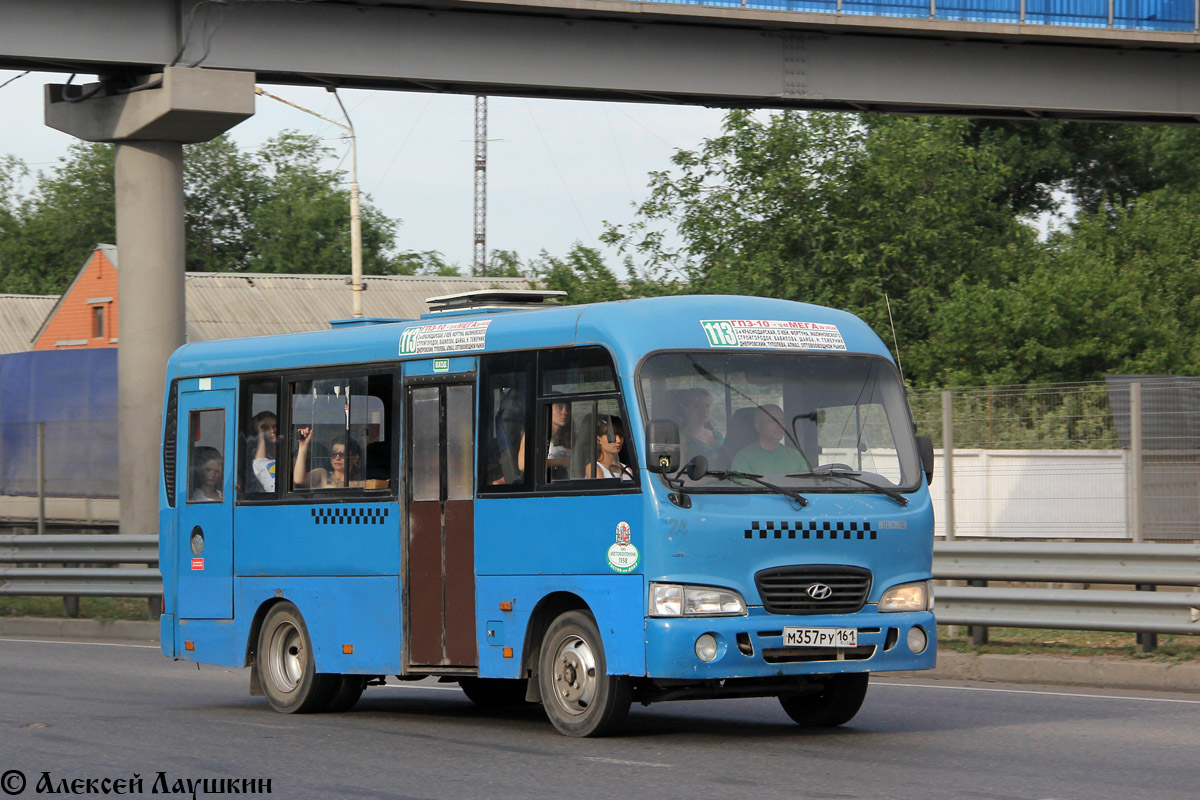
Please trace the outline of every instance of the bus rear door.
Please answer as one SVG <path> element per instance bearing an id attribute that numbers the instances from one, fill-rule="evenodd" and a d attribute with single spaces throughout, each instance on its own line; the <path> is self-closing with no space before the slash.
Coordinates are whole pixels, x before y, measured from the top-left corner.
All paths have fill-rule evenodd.
<path id="1" fill-rule="evenodd" d="M 464 382 L 462 374 L 443 378 L 406 378 L 406 415 L 407 527 L 404 604 L 409 666 L 474 667 L 478 664 L 475 627 L 474 554 L 474 381 Z"/>

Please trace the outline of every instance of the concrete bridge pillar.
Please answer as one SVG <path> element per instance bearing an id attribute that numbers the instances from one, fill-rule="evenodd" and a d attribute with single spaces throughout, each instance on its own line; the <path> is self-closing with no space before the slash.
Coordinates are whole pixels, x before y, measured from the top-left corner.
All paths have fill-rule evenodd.
<path id="1" fill-rule="evenodd" d="M 166 362 L 173 351 L 184 343 L 186 318 L 184 281 L 185 245 L 182 145 L 212 139 L 254 114 L 254 73 L 167 67 L 162 72 L 129 79 L 112 78 L 87 86 L 46 85 L 45 124 L 87 141 L 115 143 L 116 219 L 118 254 L 119 330 L 118 352 L 120 533 L 143 534 L 158 531 L 158 478 L 161 467 L 162 401 Z"/>

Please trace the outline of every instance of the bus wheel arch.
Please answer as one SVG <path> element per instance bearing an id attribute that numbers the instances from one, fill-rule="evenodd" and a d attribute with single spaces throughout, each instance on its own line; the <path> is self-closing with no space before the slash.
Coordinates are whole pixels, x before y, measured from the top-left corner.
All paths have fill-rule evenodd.
<path id="1" fill-rule="evenodd" d="M 326 710 L 339 686 L 341 676 L 316 672 L 311 640 L 306 624 L 298 608 L 288 600 L 270 604 L 258 626 L 254 663 L 258 686 L 272 708 L 282 713 L 307 713 Z"/>
<path id="2" fill-rule="evenodd" d="M 245 648 L 245 654 L 242 666 L 251 667 L 250 695 L 255 697 L 263 696 L 262 688 L 257 669 L 257 653 L 262 624 L 271 607 L 287 601 L 282 598 L 276 597 L 264 601 L 256 610 L 248 631 Z"/>
<path id="3" fill-rule="evenodd" d="M 554 592 L 542 598 L 535 607 L 525 632 L 522 654 L 521 674 L 529 677 L 526 700 L 530 702 L 542 702 L 538 680 L 539 660 L 541 646 L 545 635 L 551 624 L 564 613 L 575 610 L 590 611 L 589 605 L 579 596 L 569 592 Z"/>

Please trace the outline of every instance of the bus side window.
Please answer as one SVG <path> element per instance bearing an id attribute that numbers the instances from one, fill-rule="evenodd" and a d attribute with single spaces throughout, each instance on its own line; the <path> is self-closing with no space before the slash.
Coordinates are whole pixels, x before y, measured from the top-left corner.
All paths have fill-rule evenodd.
<path id="1" fill-rule="evenodd" d="M 365 489 L 388 489 L 391 485 L 391 477 L 393 472 L 392 455 L 392 442 L 388 435 L 391 425 L 390 413 L 393 407 L 393 376 L 389 374 L 370 375 L 366 381 L 366 395 L 353 392 L 356 387 L 352 384 L 351 405 L 351 425 L 363 443 L 362 475 Z"/>
<path id="2" fill-rule="evenodd" d="M 289 474 L 293 490 L 322 490 L 339 489 L 384 490 L 390 488 L 393 469 L 391 461 L 391 444 L 387 437 L 393 380 L 390 374 L 367 376 L 325 378 L 291 383 L 291 456 Z"/>
<path id="3" fill-rule="evenodd" d="M 511 492 L 528 490 L 532 484 L 530 477 L 533 465 L 530 454 L 533 435 L 532 401 L 534 354 L 527 352 L 490 355 L 481 357 L 480 398 L 480 419 L 477 427 L 479 444 L 479 473 L 478 485 L 481 492 Z"/>
<path id="4" fill-rule="evenodd" d="M 276 378 L 245 384 L 241 405 L 242 427 L 242 475 L 241 486 L 244 494 L 257 495 L 274 495 L 276 484 L 276 458 L 280 434 L 279 425 L 279 382 Z"/>
<path id="5" fill-rule="evenodd" d="M 187 503 L 214 503 L 223 501 L 224 473 L 224 435 L 225 429 L 224 408 L 192 411 L 189 418 L 189 451 L 188 455 L 189 473 L 187 492 Z"/>
<path id="6" fill-rule="evenodd" d="M 603 347 L 588 346 L 544 351 L 539 355 L 539 398 L 542 440 L 540 444 L 545 464 L 543 483 L 560 490 L 570 490 L 574 481 L 610 478 L 628 483 L 637 479 L 632 466 L 634 459 L 611 356 Z M 602 429 L 605 435 L 603 445 L 598 435 Z M 576 484 L 574 488 L 596 488 Z M 619 436 L 621 445 L 614 449 Z"/>

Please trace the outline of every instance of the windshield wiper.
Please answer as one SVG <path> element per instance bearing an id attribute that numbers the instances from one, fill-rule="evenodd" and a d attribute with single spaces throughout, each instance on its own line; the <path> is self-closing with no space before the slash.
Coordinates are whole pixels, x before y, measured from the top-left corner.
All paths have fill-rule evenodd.
<path id="1" fill-rule="evenodd" d="M 869 488 L 894 500 L 902 506 L 908 506 L 908 498 L 896 490 L 866 480 L 861 477 L 862 473 L 849 468 L 831 464 L 826 464 L 807 472 L 787 474 L 787 478 L 826 477 L 844 478 Z"/>
<path id="2" fill-rule="evenodd" d="M 801 509 L 810 502 L 795 490 L 779 486 L 763 480 L 761 475 L 729 470 L 706 470 L 702 476 L 714 477 L 720 480 L 727 480 L 734 478 L 749 480 L 784 496 L 797 503 Z"/>

